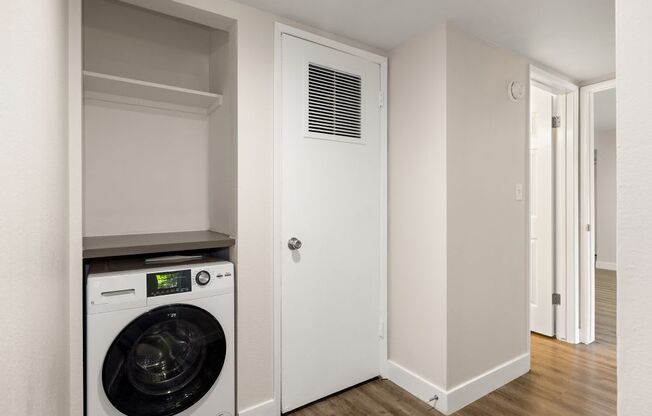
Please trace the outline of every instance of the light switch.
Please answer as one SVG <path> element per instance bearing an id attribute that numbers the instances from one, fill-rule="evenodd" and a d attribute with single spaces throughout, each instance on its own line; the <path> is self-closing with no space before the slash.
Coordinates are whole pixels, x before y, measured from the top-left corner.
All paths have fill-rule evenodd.
<path id="1" fill-rule="evenodd" d="M 515 185 L 515 200 L 518 201 L 522 201 L 523 199 L 523 185 L 519 183 Z"/>

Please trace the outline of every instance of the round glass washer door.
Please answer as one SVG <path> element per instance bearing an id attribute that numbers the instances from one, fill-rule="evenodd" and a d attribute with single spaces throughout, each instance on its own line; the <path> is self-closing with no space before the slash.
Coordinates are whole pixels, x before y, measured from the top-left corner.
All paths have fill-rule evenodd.
<path id="1" fill-rule="evenodd" d="M 214 316 L 202 309 L 191 305 L 174 304 L 155 308 L 138 317 L 123 329 L 110 346 L 104 361 L 102 371 L 102 382 L 107 398 L 116 409 L 129 416 L 171 416 L 184 411 L 199 401 L 211 388 L 216 381 L 223 367 L 226 354 L 226 344 L 224 330 Z"/>

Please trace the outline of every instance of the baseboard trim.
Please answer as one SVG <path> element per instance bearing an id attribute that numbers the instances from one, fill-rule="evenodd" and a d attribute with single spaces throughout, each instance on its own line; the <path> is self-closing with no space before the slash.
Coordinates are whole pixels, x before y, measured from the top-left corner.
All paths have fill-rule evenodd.
<path id="1" fill-rule="evenodd" d="M 526 353 L 492 369 L 447 391 L 413 372 L 390 360 L 387 361 L 387 373 L 389 380 L 424 402 L 428 403 L 441 413 L 449 415 L 459 410 L 513 380 L 527 373 L 530 369 L 530 354 Z M 275 399 L 271 399 L 238 412 L 238 416 L 278 416 Z M 436 401 L 431 401 L 434 396 L 438 397 Z"/>
<path id="2" fill-rule="evenodd" d="M 530 354 L 526 353 L 494 368 L 472 379 L 446 391 L 413 372 L 389 360 L 388 365 L 388 374 L 391 381 L 421 400 L 434 406 L 436 410 L 446 415 L 450 415 L 511 381 L 527 373 L 530 369 Z M 429 402 L 435 395 L 439 396 L 437 402 Z"/>
<path id="3" fill-rule="evenodd" d="M 409 370 L 388 359 L 387 368 L 388 379 L 419 399 L 431 405 L 437 410 L 447 415 L 446 392 L 438 386 Z M 435 401 L 430 401 L 435 395 L 439 398 Z"/>
<path id="4" fill-rule="evenodd" d="M 530 369 L 530 354 L 526 353 L 492 369 L 476 377 L 449 390 L 447 399 L 448 407 L 448 411 L 452 413 L 459 410 L 486 395 L 519 377 L 527 373 Z"/>
<path id="5" fill-rule="evenodd" d="M 238 416 L 278 416 L 276 403 L 274 399 L 271 399 L 266 401 L 250 407 L 238 412 Z"/>
<path id="6" fill-rule="evenodd" d="M 617 271 L 617 264 L 613 262 L 596 261 L 596 268 L 599 269 L 607 270 L 612 271 Z"/>

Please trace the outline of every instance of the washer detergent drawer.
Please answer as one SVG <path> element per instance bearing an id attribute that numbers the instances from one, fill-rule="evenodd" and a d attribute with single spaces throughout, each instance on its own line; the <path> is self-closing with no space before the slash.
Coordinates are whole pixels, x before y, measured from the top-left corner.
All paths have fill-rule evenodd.
<path id="1" fill-rule="evenodd" d="M 146 306 L 147 301 L 146 286 L 146 282 L 144 278 L 137 278 L 139 274 L 134 275 L 128 274 L 114 275 L 109 274 L 105 275 L 89 276 L 87 287 L 87 310 L 89 314 L 105 312 L 128 308 L 141 307 Z"/>

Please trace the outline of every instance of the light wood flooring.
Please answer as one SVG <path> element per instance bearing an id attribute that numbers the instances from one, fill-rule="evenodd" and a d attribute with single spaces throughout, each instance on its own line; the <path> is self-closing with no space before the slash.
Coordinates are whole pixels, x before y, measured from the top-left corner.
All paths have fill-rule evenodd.
<path id="1" fill-rule="evenodd" d="M 584 416 L 612 416 L 616 414 L 616 272 L 599 270 L 596 274 L 596 342 L 591 345 L 572 345 L 539 335 L 533 334 L 531 348 L 532 368 L 530 372 L 455 413 L 458 416 Z M 378 415 L 429 416 L 441 414 L 387 380 L 374 380 L 325 399 L 291 413 L 292 416 L 347 416 Z"/>

